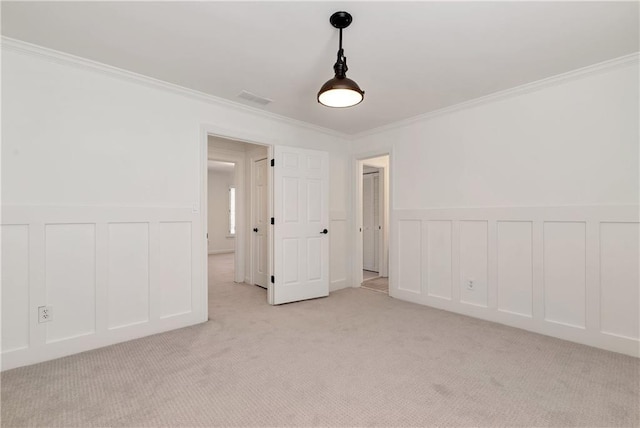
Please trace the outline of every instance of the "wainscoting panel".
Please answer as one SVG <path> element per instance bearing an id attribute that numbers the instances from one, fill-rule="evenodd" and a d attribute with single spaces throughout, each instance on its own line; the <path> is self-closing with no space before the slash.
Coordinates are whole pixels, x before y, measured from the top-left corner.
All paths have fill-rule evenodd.
<path id="1" fill-rule="evenodd" d="M 601 293 L 600 310 L 601 331 L 604 333 L 634 339 L 640 338 L 640 312 L 638 307 L 640 300 L 640 292 L 639 288 L 640 278 L 637 262 L 640 258 L 639 249 L 640 225 L 636 223 L 600 223 L 600 289 Z"/>
<path id="2" fill-rule="evenodd" d="M 149 223 L 110 223 L 108 227 L 109 240 L 108 247 L 108 328 L 112 329 L 125 327 L 130 325 L 149 321 Z"/>
<path id="3" fill-rule="evenodd" d="M 487 284 L 488 280 L 488 223 L 485 221 L 460 221 L 460 244 L 459 248 L 460 256 L 460 301 L 463 303 L 486 307 L 488 302 Z"/>
<path id="4" fill-rule="evenodd" d="M 330 291 L 334 291 L 348 286 L 348 267 L 351 264 L 344 262 L 350 258 L 350 253 L 348 245 L 348 240 L 350 237 L 349 223 L 347 213 L 342 211 L 331 211 L 330 216 L 329 238 L 330 240 Z"/>
<path id="5" fill-rule="evenodd" d="M 580 328 L 585 328 L 586 312 L 586 227 L 584 222 L 544 222 L 544 296 L 545 320 Z"/>
<path id="6" fill-rule="evenodd" d="M 418 220 L 404 220 L 399 222 L 398 229 L 398 239 L 400 246 L 397 254 L 399 289 L 413 293 L 420 294 L 421 286 L 421 241 L 419 237 L 421 236 L 421 222 Z"/>
<path id="7" fill-rule="evenodd" d="M 27 348 L 29 343 L 29 325 L 28 321 L 29 311 L 29 230 L 28 225 L 3 225 L 0 229 L 2 240 L 2 268 L 1 272 L 2 288 L 2 350 L 12 351 Z"/>
<path id="8" fill-rule="evenodd" d="M 426 288 L 428 296 L 450 300 L 452 297 L 452 221 L 426 221 L 427 238 L 426 236 L 426 274 L 425 276 L 427 284 Z"/>
<path id="9" fill-rule="evenodd" d="M 159 263 L 160 317 L 165 318 L 192 312 L 192 268 L 191 239 L 192 235 L 190 222 L 160 222 L 159 229 L 160 244 L 159 249 Z"/>
<path id="10" fill-rule="evenodd" d="M 96 325 L 96 229 L 95 224 L 47 224 L 45 228 L 46 258 L 45 277 L 47 305 L 51 305 L 53 309 L 53 321 L 46 324 L 46 342 L 51 343 L 94 333 Z"/>
<path id="11" fill-rule="evenodd" d="M 621 206 L 617 207 L 527 207 L 394 210 L 391 217 L 392 261 L 390 272 L 390 295 L 397 298 L 500 323 L 584 344 L 640 357 L 640 268 L 638 206 Z M 424 286 L 417 286 L 421 278 Z"/>
<path id="12" fill-rule="evenodd" d="M 533 314 L 532 304 L 533 300 L 533 277 L 532 222 L 499 221 L 497 225 L 497 241 L 498 245 L 497 262 L 497 292 L 498 310 L 504 312 L 531 318 Z"/>
<path id="13" fill-rule="evenodd" d="M 2 370 L 39 362 L 206 321 L 206 283 L 201 259 L 192 255 L 206 251 L 201 215 L 190 208 L 154 208 L 15 206 L 4 206 L 2 210 Z M 38 306 L 51 306 L 53 315 L 50 322 L 38 323 Z"/>

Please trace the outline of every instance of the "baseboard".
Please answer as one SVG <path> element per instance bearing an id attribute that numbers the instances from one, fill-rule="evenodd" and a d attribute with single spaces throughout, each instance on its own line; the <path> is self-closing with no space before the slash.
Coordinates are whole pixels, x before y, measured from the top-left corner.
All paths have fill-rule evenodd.
<path id="1" fill-rule="evenodd" d="M 62 341 L 50 343 L 42 346 L 19 349 L 2 353 L 2 361 L 1 370 L 3 371 L 56 359 L 116 344 L 194 325 L 205 322 L 197 312 L 190 312 L 163 319 L 144 322 L 126 327 L 95 332 Z"/>

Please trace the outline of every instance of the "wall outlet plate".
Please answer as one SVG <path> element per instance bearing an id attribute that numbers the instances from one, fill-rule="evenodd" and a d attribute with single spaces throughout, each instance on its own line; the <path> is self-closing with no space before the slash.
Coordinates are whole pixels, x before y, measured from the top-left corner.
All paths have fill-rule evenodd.
<path id="1" fill-rule="evenodd" d="M 38 321 L 39 323 L 43 323 L 52 321 L 53 317 L 53 313 L 52 308 L 51 306 L 42 306 L 38 307 Z"/>

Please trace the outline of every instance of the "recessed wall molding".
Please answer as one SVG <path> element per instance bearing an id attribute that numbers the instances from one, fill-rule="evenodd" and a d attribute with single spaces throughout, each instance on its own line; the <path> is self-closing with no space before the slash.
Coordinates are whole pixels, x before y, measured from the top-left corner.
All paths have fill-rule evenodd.
<path id="1" fill-rule="evenodd" d="M 392 237 L 390 295 L 397 298 L 508 325 L 559 338 L 634 356 L 640 357 L 640 318 L 639 243 L 640 235 L 639 206 L 574 207 L 454 208 L 414 210 L 394 210 L 392 214 Z"/>
<path id="2" fill-rule="evenodd" d="M 48 360 L 205 321 L 200 302 L 204 299 L 199 258 L 193 256 L 201 247 L 200 213 L 193 213 L 191 208 L 133 207 L 92 207 L 4 206 L 2 210 L 3 299 L 2 304 L 2 370 Z M 51 306 L 53 311 L 52 322 L 38 323 L 38 306 Z"/>
<path id="3" fill-rule="evenodd" d="M 329 222 L 330 256 L 330 292 L 351 286 L 348 277 L 348 267 L 351 263 L 339 263 L 339 261 L 349 258 L 350 254 L 346 247 L 345 243 L 349 234 L 349 217 L 347 211 L 330 211 Z"/>

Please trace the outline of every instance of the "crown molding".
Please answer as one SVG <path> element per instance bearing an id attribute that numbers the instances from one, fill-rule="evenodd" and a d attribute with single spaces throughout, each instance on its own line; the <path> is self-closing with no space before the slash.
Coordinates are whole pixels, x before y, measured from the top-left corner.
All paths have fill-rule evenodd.
<path id="1" fill-rule="evenodd" d="M 350 136 L 351 141 L 400 128 L 419 122 L 427 121 L 434 118 L 459 111 L 509 98 L 514 97 L 582 78 L 587 76 L 609 71 L 619 68 L 640 63 L 640 52 L 636 52 L 631 54 L 608 60 L 560 74 L 511 88 L 450 106 L 415 116 L 354 134 Z"/>
<path id="2" fill-rule="evenodd" d="M 262 110 L 202 92 L 88 59 L 4 36 L 0 40 L 0 49 L 12 51 L 36 57 L 56 63 L 88 70 L 169 92 L 212 104 L 259 116 L 285 124 L 321 133 L 346 140 L 350 142 L 369 136 L 404 127 L 418 122 L 427 121 L 436 117 L 532 92 L 576 79 L 630 65 L 640 63 L 640 51 L 532 82 L 460 103 L 357 133 L 349 134 Z"/>
<path id="3" fill-rule="evenodd" d="M 322 133 L 334 137 L 350 140 L 350 135 L 341 132 L 259 109 L 195 90 L 137 73 L 81 57 L 8 37 L 2 36 L 0 40 L 0 49 L 10 51 L 35 57 L 56 63 L 101 73 L 113 77 L 180 95 L 211 104 L 228 108 L 273 120 L 289 125 Z"/>

